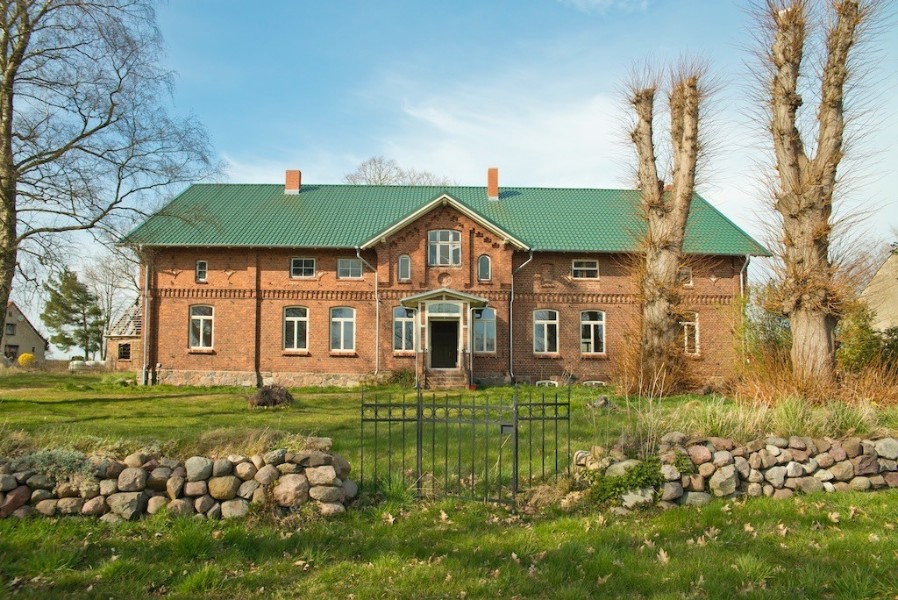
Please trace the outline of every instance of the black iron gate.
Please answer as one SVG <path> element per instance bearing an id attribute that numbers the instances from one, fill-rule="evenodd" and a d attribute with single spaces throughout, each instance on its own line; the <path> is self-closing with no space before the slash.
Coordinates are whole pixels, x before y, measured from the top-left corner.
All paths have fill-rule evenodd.
<path id="1" fill-rule="evenodd" d="M 486 394 L 426 393 L 421 390 L 408 394 L 363 393 L 361 404 L 360 485 L 373 490 L 402 486 L 405 490 L 413 487 L 418 497 L 452 495 L 488 501 L 513 503 L 522 483 L 542 482 L 570 472 L 570 388 L 564 400 L 559 397 L 559 390 L 526 387 L 523 391 L 515 386 L 510 398 Z"/>

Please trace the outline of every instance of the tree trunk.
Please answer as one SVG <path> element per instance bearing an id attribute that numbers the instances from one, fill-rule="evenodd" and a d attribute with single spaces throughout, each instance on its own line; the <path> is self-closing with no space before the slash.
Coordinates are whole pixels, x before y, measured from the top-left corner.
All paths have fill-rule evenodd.
<path id="1" fill-rule="evenodd" d="M 833 332 L 837 321 L 831 316 L 821 312 L 802 309 L 798 309 L 792 313 L 790 321 L 793 337 L 793 344 L 791 350 L 792 364 L 801 367 L 795 373 L 799 380 L 807 384 L 821 383 L 825 384 L 831 380 L 834 368 L 834 355 Z"/>

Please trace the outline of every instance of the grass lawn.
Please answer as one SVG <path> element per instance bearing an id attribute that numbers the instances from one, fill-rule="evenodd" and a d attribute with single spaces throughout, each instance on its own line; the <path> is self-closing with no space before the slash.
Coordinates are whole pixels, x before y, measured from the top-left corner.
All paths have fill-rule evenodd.
<path id="1" fill-rule="evenodd" d="M 339 598 L 619 597 L 626 598 L 828 598 L 898 598 L 898 492 L 806 496 L 790 500 L 720 501 L 702 509 L 650 510 L 620 518 L 587 506 L 568 513 L 552 507 L 531 516 L 480 503 L 451 500 L 415 503 L 399 490 L 382 503 L 358 505 L 344 517 L 326 522 L 306 513 L 277 522 L 260 510 L 244 523 L 173 520 L 160 516 L 110 527 L 85 518 L 0 520 L 0 597 L 43 598 L 59 597 L 290 598 L 316 594 Z M 124 452 L 152 442 L 175 456 L 219 450 L 248 450 L 307 434 L 333 436 L 336 450 L 352 461 L 359 448 L 359 390 L 296 390 L 294 407 L 275 410 L 247 410 L 245 389 L 121 388 L 90 375 L 29 374 L 0 376 L 0 450 L 61 446 L 88 450 L 95 446 Z M 622 410 L 597 416 L 584 406 L 597 392 L 577 389 L 572 398 L 572 448 L 612 443 L 626 426 L 645 417 L 616 399 Z M 720 412 L 715 400 L 686 397 L 663 402 L 657 409 L 664 415 L 687 409 L 702 414 Z"/>

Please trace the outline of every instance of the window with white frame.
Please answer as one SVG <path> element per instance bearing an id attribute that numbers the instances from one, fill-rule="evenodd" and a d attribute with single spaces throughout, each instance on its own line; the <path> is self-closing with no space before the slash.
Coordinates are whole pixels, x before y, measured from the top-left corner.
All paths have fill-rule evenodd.
<path id="1" fill-rule="evenodd" d="M 487 255 L 483 255 L 478 258 L 478 281 L 491 281 L 491 257 Z"/>
<path id="2" fill-rule="evenodd" d="M 393 312 L 393 349 L 398 352 L 411 351 L 415 351 L 415 343 L 414 310 L 401 307 L 396 307 Z"/>
<path id="3" fill-rule="evenodd" d="M 678 284 L 687 287 L 693 287 L 693 273 L 691 267 L 686 266 L 682 267 L 678 270 L 677 279 Z"/>
<path id="4" fill-rule="evenodd" d="M 700 347 L 699 328 L 699 317 L 697 312 L 687 312 L 682 315 L 682 320 L 679 322 L 681 335 L 683 341 L 685 354 L 690 355 L 698 355 Z"/>
<path id="5" fill-rule="evenodd" d="M 195 282 L 207 282 L 208 270 L 208 262 L 204 260 L 200 260 L 195 262 Z"/>
<path id="6" fill-rule="evenodd" d="M 213 306 L 199 305 L 189 307 L 189 312 L 190 316 L 189 339 L 189 346 L 193 349 L 211 349 L 213 346 L 213 333 L 214 311 Z"/>
<path id="7" fill-rule="evenodd" d="M 474 347 L 473 349 L 475 353 L 492 353 L 496 352 L 496 313 L 495 309 L 489 308 L 483 308 L 474 310 Z"/>
<path id="8" fill-rule="evenodd" d="M 397 277 L 399 281 L 411 281 L 411 260 L 409 256 L 404 254 L 399 256 L 397 266 Z"/>
<path id="9" fill-rule="evenodd" d="M 330 312 L 330 347 L 331 351 L 354 351 L 355 347 L 355 310 L 347 307 L 340 307 L 338 308 L 332 308 Z"/>
<path id="10" fill-rule="evenodd" d="M 580 342 L 582 354 L 600 354 L 605 352 L 605 313 L 601 311 L 583 311 L 581 314 L 581 337 Z"/>
<path id="11" fill-rule="evenodd" d="M 291 278 L 313 278 L 316 274 L 316 258 L 300 257 L 295 257 L 291 258 L 290 271 Z"/>
<path id="12" fill-rule="evenodd" d="M 308 350 L 308 309 L 304 307 L 288 307 L 284 309 L 284 350 Z"/>
<path id="13" fill-rule="evenodd" d="M 428 264 L 432 266 L 459 266 L 461 263 L 461 232 L 453 230 L 434 230 L 428 232 Z"/>
<path id="14" fill-rule="evenodd" d="M 571 274 L 573 279 L 598 279 L 599 275 L 599 264 L 598 260 L 573 260 Z"/>
<path id="15" fill-rule="evenodd" d="M 533 313 L 534 338 L 533 343 L 534 354 L 558 353 L 558 315 L 557 311 L 551 310 L 538 310 Z"/>
<path id="16" fill-rule="evenodd" d="M 337 277 L 343 279 L 358 279 L 362 278 L 362 261 L 357 258 L 348 258 L 346 259 L 338 259 L 337 272 Z"/>

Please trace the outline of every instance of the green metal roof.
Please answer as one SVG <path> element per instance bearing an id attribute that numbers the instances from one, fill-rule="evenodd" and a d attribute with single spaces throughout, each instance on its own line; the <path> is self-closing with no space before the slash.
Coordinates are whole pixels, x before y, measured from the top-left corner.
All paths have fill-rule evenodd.
<path id="1" fill-rule="evenodd" d="M 484 222 L 513 236 L 536 251 L 627 252 L 636 251 L 646 225 L 639 215 L 639 192 L 631 190 L 550 188 L 502 188 L 499 201 L 489 201 L 482 186 L 447 186 L 303 185 L 300 194 L 286 195 L 282 184 L 194 184 L 121 240 L 126 244 L 154 246 L 348 248 L 362 245 L 441 196 L 448 195 L 480 216 Z M 768 251 L 698 195 L 693 196 L 684 250 L 691 254 L 724 255 L 769 255 Z"/>

